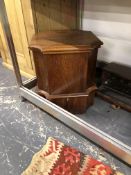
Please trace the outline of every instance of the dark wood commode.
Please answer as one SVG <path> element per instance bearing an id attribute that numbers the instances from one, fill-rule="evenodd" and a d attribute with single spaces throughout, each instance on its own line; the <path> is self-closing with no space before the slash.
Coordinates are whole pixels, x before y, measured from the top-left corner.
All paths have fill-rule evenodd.
<path id="1" fill-rule="evenodd" d="M 87 107 L 93 104 L 95 89 L 96 91 L 95 80 L 95 74 L 97 55 L 98 48 L 103 44 L 93 33 L 89 31 L 73 30 L 63 30 L 61 31 L 51 31 L 37 34 L 33 37 L 29 47 L 33 52 L 34 60 L 36 71 L 37 79 L 38 93 L 42 96 L 69 111 L 75 113 L 82 113 L 86 111 Z"/>

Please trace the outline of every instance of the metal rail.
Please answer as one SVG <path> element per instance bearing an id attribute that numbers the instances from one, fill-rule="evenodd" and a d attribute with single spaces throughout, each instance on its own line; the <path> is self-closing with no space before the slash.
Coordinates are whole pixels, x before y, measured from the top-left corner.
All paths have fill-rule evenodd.
<path id="1" fill-rule="evenodd" d="M 56 105 L 38 95 L 31 90 L 30 89 L 34 87 L 36 83 L 36 78 L 34 78 L 23 83 L 22 80 L 18 63 L 15 50 L 9 25 L 5 7 L 4 2 L 4 0 L 0 0 L 0 14 L 3 22 L 3 26 L 4 28 L 10 52 L 15 73 L 21 96 L 22 97 L 28 100 L 34 104 L 50 114 L 54 117 L 58 119 L 65 124 L 74 130 L 83 135 L 89 139 L 103 147 L 105 149 L 113 154 L 122 160 L 131 165 L 131 147 L 128 146 L 116 139 L 112 137 L 98 129 L 86 122 L 85 122 L 76 116 L 70 113 Z M 80 0 L 80 6 L 81 8 L 80 13 L 81 11 L 80 16 L 82 16 L 83 6 L 84 0 Z M 82 28 L 82 24 L 81 22 L 81 26 Z"/>
<path id="2" fill-rule="evenodd" d="M 131 147 L 128 146 L 116 139 L 112 137 L 100 130 L 86 122 L 74 115 L 70 113 L 62 108 L 47 100 L 38 95 L 32 91 L 24 87 L 20 87 L 20 92 L 22 97 L 26 98 L 26 99 L 45 111 L 50 114 L 54 117 L 62 122 L 74 130 L 83 135 L 87 138 L 91 140 L 101 146 L 108 151 L 109 151 L 113 154 L 129 164 L 131 164 Z"/>

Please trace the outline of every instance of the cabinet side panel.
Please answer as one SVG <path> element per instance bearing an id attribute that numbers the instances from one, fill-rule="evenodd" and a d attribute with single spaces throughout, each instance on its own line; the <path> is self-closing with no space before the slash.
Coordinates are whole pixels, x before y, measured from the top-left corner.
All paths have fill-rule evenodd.
<path id="1" fill-rule="evenodd" d="M 96 67 L 97 55 L 98 49 L 94 49 L 88 56 L 88 60 L 87 63 L 88 61 L 87 65 L 88 63 L 87 77 L 87 87 L 88 87 L 92 86 L 95 82 Z"/>

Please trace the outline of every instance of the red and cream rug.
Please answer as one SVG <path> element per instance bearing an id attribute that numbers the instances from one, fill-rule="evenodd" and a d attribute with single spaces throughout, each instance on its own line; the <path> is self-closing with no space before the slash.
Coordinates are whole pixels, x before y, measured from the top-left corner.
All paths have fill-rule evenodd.
<path id="1" fill-rule="evenodd" d="M 63 143 L 53 138 L 49 137 L 46 144 L 39 152 L 34 155 L 30 165 L 29 166 L 22 174 L 23 175 L 122 175 L 122 174 L 116 171 L 115 171 L 110 167 L 95 159 L 88 155 L 85 155 L 77 150 L 69 146 L 64 145 Z"/>

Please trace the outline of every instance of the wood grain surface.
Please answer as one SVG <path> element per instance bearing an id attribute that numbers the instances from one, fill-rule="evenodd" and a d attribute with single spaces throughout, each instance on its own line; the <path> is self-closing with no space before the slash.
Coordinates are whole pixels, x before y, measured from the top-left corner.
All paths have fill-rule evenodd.
<path id="1" fill-rule="evenodd" d="M 51 31 L 40 33 L 36 35 L 34 35 L 30 44 L 30 47 L 31 49 L 36 48 L 43 52 L 45 54 L 53 53 L 52 54 L 56 53 L 75 52 L 86 52 L 92 49 L 97 48 L 101 45 L 104 44 L 90 31 L 72 30 L 58 30 L 54 31 Z"/>

